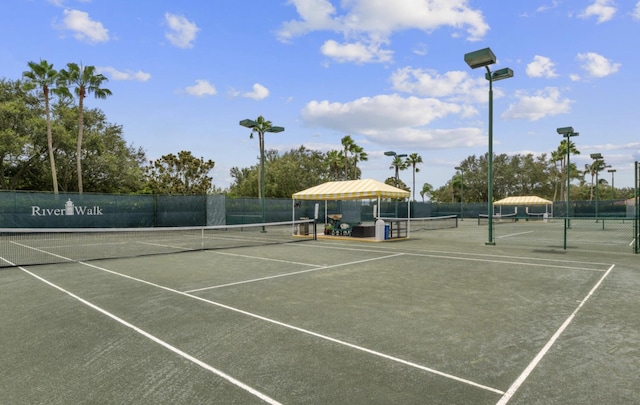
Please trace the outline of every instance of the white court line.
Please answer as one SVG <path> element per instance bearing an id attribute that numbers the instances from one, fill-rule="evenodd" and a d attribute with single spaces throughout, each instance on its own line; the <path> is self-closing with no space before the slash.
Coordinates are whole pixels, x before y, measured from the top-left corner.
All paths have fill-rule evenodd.
<path id="1" fill-rule="evenodd" d="M 380 253 L 382 251 L 400 251 L 408 254 L 412 254 L 407 251 L 416 251 L 421 252 L 426 255 L 435 253 L 443 255 L 457 255 L 455 256 L 433 256 L 436 257 L 450 258 L 455 259 L 461 256 L 494 257 L 519 260 L 526 260 L 525 265 L 531 261 L 582 264 L 609 266 L 611 263 L 606 263 L 587 261 L 566 260 L 541 258 L 536 257 L 501 255 L 464 252 L 456 252 L 437 250 L 421 249 L 411 248 L 397 249 L 387 246 L 383 247 L 381 246 L 379 250 L 375 250 L 358 248 L 346 248 L 342 245 L 336 245 L 329 242 L 325 242 L 326 246 L 305 244 L 298 247 L 309 247 L 313 248 L 356 251 Z"/>
<path id="2" fill-rule="evenodd" d="M 29 271 L 22 267 L 19 267 L 22 271 L 79 301 L 83 304 L 103 314 L 130 329 L 160 345 L 187 360 L 199 366 L 204 369 L 213 373 L 240 388 L 261 399 L 269 404 L 280 405 L 280 402 L 275 400 L 255 389 L 229 375 L 194 357 L 170 344 L 113 314 L 47 280 Z"/>
<path id="3" fill-rule="evenodd" d="M 256 259 L 269 261 L 280 262 L 284 263 L 304 266 L 315 267 L 323 267 L 323 265 L 318 265 L 293 261 L 278 259 L 242 254 L 232 253 L 214 250 L 210 250 L 209 252 L 215 254 L 230 256 L 247 258 L 252 259 Z"/>
<path id="4" fill-rule="evenodd" d="M 495 388 L 487 386 L 424 366 L 363 347 L 305 329 L 233 307 L 217 302 L 200 297 L 134 277 L 84 262 L 79 262 L 80 264 L 121 277 L 145 284 L 177 294 L 181 295 L 209 304 L 273 324 L 338 344 L 379 357 L 446 378 L 472 386 L 502 395 L 505 392 Z"/>
<path id="5" fill-rule="evenodd" d="M 560 336 L 573 320 L 580 309 L 584 306 L 587 301 L 596 291 L 607 276 L 608 276 L 615 266 L 615 264 L 613 264 L 600 279 L 578 306 L 565 321 L 521 374 L 495 405 L 506 405 L 512 397 L 524 382 Z"/>
<path id="6" fill-rule="evenodd" d="M 534 231 L 525 231 L 527 232 L 522 232 L 510 234 L 500 236 L 496 237 L 497 239 L 504 238 L 521 235 L 525 234 L 534 233 Z"/>
<path id="7" fill-rule="evenodd" d="M 219 285 L 206 287 L 185 291 L 186 293 L 190 293 L 231 286 L 244 284 L 267 280 L 312 272 L 343 266 L 356 264 L 395 257 L 401 255 L 400 253 L 386 256 L 361 260 L 352 262 L 326 266 L 308 265 L 309 266 L 315 266 L 318 268 L 297 271 L 293 272 L 258 278 L 241 281 Z M 263 258 L 251 257 L 256 259 L 261 259 Z M 250 257 L 250 256 L 241 255 L 245 257 Z"/>

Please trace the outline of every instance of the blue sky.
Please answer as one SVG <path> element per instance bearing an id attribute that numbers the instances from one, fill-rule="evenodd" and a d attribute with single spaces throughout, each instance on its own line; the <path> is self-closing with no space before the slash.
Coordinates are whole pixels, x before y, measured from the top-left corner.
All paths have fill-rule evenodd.
<path id="1" fill-rule="evenodd" d="M 107 100 L 86 99 L 87 107 L 103 109 L 110 123 L 122 125 L 126 142 L 143 148 L 150 159 L 186 150 L 217 163 L 212 173 L 216 186 L 226 188 L 232 181 L 229 168 L 256 165 L 259 152 L 258 143 L 238 121 L 263 115 L 275 125 L 285 127 L 285 132 L 265 135 L 266 148 L 284 151 L 301 146 L 322 151 L 341 148 L 340 139 L 348 134 L 369 154 L 369 161 L 361 163 L 362 177 L 383 181 L 394 174 L 385 151 L 420 154 L 424 161 L 415 177 L 418 191 L 426 181 L 439 188 L 455 173 L 454 167 L 470 155 L 480 156 L 487 152 L 488 85 L 482 69 L 471 70 L 465 63 L 463 54 L 490 46 L 499 61 L 491 69 L 510 67 L 516 76 L 494 84 L 494 153 L 551 153 L 562 140 L 555 128 L 573 126 L 581 135 L 574 139 L 581 154 L 571 158 L 580 168 L 591 161 L 589 153 L 600 152 L 615 170 L 615 187 L 633 186 L 633 162 L 640 159 L 638 96 L 640 92 L 639 59 L 636 42 L 640 35 L 640 1 L 632 0 L 278 0 L 142 1 L 120 0 L 7 0 L 0 17 L 0 77 L 19 80 L 29 61 L 46 60 L 60 70 L 69 62 L 96 66 L 110 81 L 104 85 L 114 93 Z M 411 186 L 411 172 L 401 172 L 401 179 Z M 610 182 L 609 173 L 600 174 Z"/>

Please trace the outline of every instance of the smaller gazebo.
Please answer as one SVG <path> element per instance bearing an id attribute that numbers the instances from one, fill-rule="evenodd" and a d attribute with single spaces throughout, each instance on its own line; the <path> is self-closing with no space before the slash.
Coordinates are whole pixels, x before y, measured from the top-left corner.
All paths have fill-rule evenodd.
<path id="1" fill-rule="evenodd" d="M 512 197 L 508 197 L 494 202 L 494 206 L 500 206 L 500 213 L 502 213 L 502 206 L 515 206 L 515 214 L 517 214 L 517 206 L 525 206 L 525 213 L 530 216 L 535 216 L 552 217 L 553 211 L 553 202 L 536 196 L 514 196 Z M 545 213 L 529 213 L 529 206 L 542 206 L 545 206 Z M 548 208 L 551 207 L 551 210 Z"/>

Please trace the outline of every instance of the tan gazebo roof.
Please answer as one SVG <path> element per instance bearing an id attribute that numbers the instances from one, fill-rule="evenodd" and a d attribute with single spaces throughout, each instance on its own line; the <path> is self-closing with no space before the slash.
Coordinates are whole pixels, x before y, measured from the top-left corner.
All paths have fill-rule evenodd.
<path id="1" fill-rule="evenodd" d="M 361 180 L 339 181 L 327 182 L 293 194 L 292 198 L 296 200 L 353 200 L 373 198 L 410 198 L 410 192 L 383 183 L 372 179 L 365 179 Z"/>
<path id="2" fill-rule="evenodd" d="M 495 202 L 494 201 L 494 205 L 503 205 L 520 206 L 543 205 L 549 205 L 553 204 L 552 201 L 548 200 L 535 196 L 515 196 L 513 197 L 508 197 Z"/>

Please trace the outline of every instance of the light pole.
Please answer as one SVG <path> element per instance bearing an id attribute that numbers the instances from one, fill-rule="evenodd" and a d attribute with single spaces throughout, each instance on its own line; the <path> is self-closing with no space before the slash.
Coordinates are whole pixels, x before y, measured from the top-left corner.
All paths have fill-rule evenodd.
<path id="1" fill-rule="evenodd" d="M 493 95 L 492 82 L 509 78 L 514 76 L 513 71 L 509 68 L 504 68 L 491 72 L 488 66 L 496 63 L 496 57 L 489 47 L 480 50 L 468 53 L 464 55 L 465 62 L 473 69 L 484 67 L 486 68 L 485 78 L 489 81 L 489 98 L 488 145 L 488 240 L 485 245 L 496 245 L 493 236 Z"/>
<path id="2" fill-rule="evenodd" d="M 259 117 L 257 121 L 246 119 L 240 121 L 239 124 L 244 127 L 249 128 L 254 132 L 254 131 L 258 133 L 260 146 L 260 193 L 262 217 L 262 222 L 266 223 L 265 208 L 265 181 L 264 158 L 264 132 L 277 133 L 284 131 L 284 127 L 265 125 L 265 121 Z"/>
<path id="3" fill-rule="evenodd" d="M 402 158 L 407 156 L 407 154 L 397 154 L 396 152 L 392 151 L 388 151 L 384 152 L 385 157 L 386 156 L 393 156 L 394 158 L 394 162 L 392 162 L 392 163 L 395 168 L 395 186 L 398 187 L 399 185 L 399 166 L 395 160 L 395 158 Z"/>
<path id="4" fill-rule="evenodd" d="M 570 229 L 570 165 L 571 143 L 570 138 L 574 136 L 579 136 L 579 133 L 574 131 L 572 127 L 564 127 L 560 128 L 557 128 L 557 133 L 561 135 L 566 138 L 565 143 L 566 143 L 567 155 L 566 173 L 567 181 L 567 191 L 566 198 L 567 206 L 566 211 L 567 225 Z"/>
<path id="5" fill-rule="evenodd" d="M 394 151 L 387 151 L 383 153 L 386 156 L 392 156 L 394 157 L 394 161 L 392 163 L 395 168 L 395 185 L 397 189 L 399 186 L 399 159 L 400 159 L 407 156 L 407 154 L 398 154 Z M 397 198 L 394 205 L 395 207 L 395 217 L 398 217 L 398 202 Z"/>
<path id="6" fill-rule="evenodd" d="M 464 168 L 460 166 L 456 166 L 455 169 L 460 171 L 461 173 L 461 190 L 460 209 L 460 220 L 463 221 L 463 207 L 464 187 Z"/>
<path id="7" fill-rule="evenodd" d="M 596 191 L 596 196 L 595 213 L 596 223 L 598 220 L 598 204 L 599 196 L 598 187 L 600 166 L 600 161 L 604 159 L 603 158 L 601 153 L 593 153 L 589 155 L 591 156 L 590 157 L 595 160 L 594 168 L 596 173 L 596 185 L 595 183 Z"/>
<path id="8" fill-rule="evenodd" d="M 615 199 L 615 195 L 614 178 L 614 174 L 616 171 L 616 169 L 609 169 L 608 172 L 611 173 L 612 182 L 611 183 L 612 194 L 612 198 Z"/>

